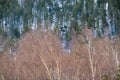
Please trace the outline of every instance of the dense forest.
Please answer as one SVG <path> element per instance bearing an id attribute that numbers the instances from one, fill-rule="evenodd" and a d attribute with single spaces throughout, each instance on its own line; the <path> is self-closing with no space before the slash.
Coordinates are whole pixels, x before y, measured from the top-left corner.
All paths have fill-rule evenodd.
<path id="1" fill-rule="evenodd" d="M 30 29 L 35 29 L 39 27 L 43 29 L 44 30 L 56 30 L 67 31 L 66 33 L 69 39 L 69 33 L 71 33 L 71 30 L 74 30 L 78 35 L 82 29 L 86 27 L 90 28 L 95 31 L 95 36 L 99 36 L 100 38 L 106 31 L 111 39 L 114 35 L 119 35 L 120 29 L 120 1 L 118 0 L 75 0 L 0 0 L 0 35 L 5 37 L 8 38 L 18 38 L 23 34 Z"/>

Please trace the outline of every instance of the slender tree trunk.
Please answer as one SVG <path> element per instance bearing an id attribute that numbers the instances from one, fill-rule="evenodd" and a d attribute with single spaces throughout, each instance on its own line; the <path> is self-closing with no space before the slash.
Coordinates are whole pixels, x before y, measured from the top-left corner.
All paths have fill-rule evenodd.
<path id="1" fill-rule="evenodd" d="M 88 55 L 90 63 L 91 72 L 92 76 L 92 80 L 95 80 L 95 72 L 94 67 L 95 69 L 94 64 L 94 62 L 92 58 L 91 47 L 91 42 L 92 41 L 88 40 L 88 46 L 87 44 L 88 49 L 87 47 L 88 51 Z M 87 37 L 88 37 L 88 36 L 87 35 Z"/>

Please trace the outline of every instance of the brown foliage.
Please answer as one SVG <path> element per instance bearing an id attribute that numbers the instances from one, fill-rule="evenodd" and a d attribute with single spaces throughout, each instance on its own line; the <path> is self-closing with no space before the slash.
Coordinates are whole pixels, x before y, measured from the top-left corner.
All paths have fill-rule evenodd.
<path id="1" fill-rule="evenodd" d="M 16 56 L 11 58 L 6 54 L 0 56 L 0 76 L 3 75 L 6 80 L 101 80 L 104 75 L 108 74 L 112 80 L 114 79 L 117 69 L 117 59 L 119 60 L 119 53 L 116 60 L 116 58 L 115 56 L 116 52 L 120 52 L 119 45 L 120 47 L 119 43 L 111 41 L 107 39 L 101 39 L 91 40 L 90 43 L 90 48 L 88 43 L 85 43 L 81 44 L 78 40 L 74 39 L 71 46 L 72 46 L 72 50 L 71 54 L 67 54 L 63 52 L 61 48 L 61 44 L 58 38 L 54 35 L 49 32 L 44 32 L 36 30 L 36 31 L 26 33 L 22 39 L 18 42 L 18 47 L 17 54 Z M 89 54 L 90 52 L 90 56 Z"/>

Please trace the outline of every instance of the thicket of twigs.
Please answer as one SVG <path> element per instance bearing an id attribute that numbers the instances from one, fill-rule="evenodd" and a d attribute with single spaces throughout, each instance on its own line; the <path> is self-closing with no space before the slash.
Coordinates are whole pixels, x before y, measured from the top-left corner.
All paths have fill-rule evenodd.
<path id="1" fill-rule="evenodd" d="M 92 40 L 88 37 L 87 43 L 82 43 L 78 40 L 74 38 L 71 43 L 71 50 L 72 48 L 71 54 L 67 54 L 62 51 L 60 40 L 54 35 L 49 32 L 43 32 L 38 30 L 36 31 L 32 31 L 25 34 L 22 39 L 18 41 L 17 45 L 17 51 L 15 56 L 11 56 L 7 54 L 7 50 L 3 52 L 5 53 L 4 54 L 0 54 L 0 80 L 115 80 L 117 76 L 118 71 L 120 62 L 120 53 L 119 55 L 120 50 L 120 46 L 119 41 L 113 41 L 106 38 Z"/>

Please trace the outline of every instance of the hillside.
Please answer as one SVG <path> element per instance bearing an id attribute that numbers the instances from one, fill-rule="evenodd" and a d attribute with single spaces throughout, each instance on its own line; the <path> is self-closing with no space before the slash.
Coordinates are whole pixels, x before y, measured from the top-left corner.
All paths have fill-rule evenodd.
<path id="1" fill-rule="evenodd" d="M 120 80 L 120 0 L 0 0 L 0 80 Z"/>

